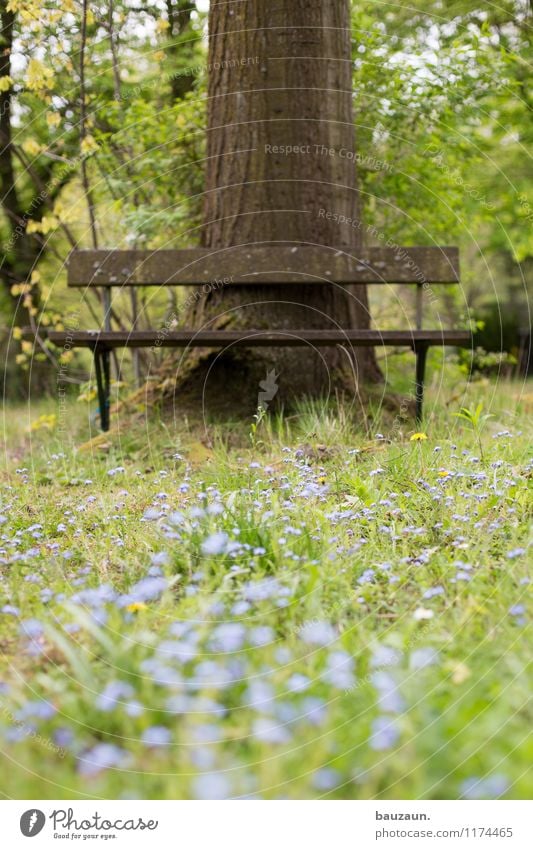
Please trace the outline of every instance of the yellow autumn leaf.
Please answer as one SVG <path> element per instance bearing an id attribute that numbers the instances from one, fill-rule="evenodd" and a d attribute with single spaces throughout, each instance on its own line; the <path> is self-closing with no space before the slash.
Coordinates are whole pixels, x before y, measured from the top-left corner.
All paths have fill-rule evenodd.
<path id="1" fill-rule="evenodd" d="M 36 91 L 40 91 L 48 87 L 54 75 L 53 70 L 45 65 L 39 59 L 31 58 L 28 64 L 26 75 L 26 86 L 29 90 Z"/>
<path id="2" fill-rule="evenodd" d="M 66 223 L 70 223 L 76 220 L 78 216 L 77 215 L 75 210 L 71 204 L 67 207 L 60 199 L 54 205 L 53 212 L 59 221 Z"/>
<path id="3" fill-rule="evenodd" d="M 23 294 L 26 295 L 30 292 L 31 288 L 30 283 L 21 283 L 15 284 L 11 287 L 11 295 L 15 296 Z"/>
<path id="4" fill-rule="evenodd" d="M 56 216 L 52 215 L 48 216 L 43 216 L 40 223 L 40 230 L 43 234 L 47 234 L 53 230 L 58 226 L 59 222 Z"/>
<path id="5" fill-rule="evenodd" d="M 61 119 L 60 115 L 56 112 L 48 112 L 46 116 L 47 122 L 50 127 L 57 127 L 60 123 Z"/>
<path id="6" fill-rule="evenodd" d="M 39 15 L 40 9 L 37 0 L 9 0 L 7 7 L 8 10 L 19 14 L 24 23 L 31 23 L 39 19 Z"/>
<path id="7" fill-rule="evenodd" d="M 472 674 L 470 669 L 463 663 L 459 662 L 454 668 L 452 674 L 452 682 L 457 685 L 461 684 L 469 678 Z"/>
<path id="8" fill-rule="evenodd" d="M 92 135 L 87 135 L 83 140 L 81 144 L 81 150 L 82 154 L 88 154 L 93 152 L 99 149 L 98 144 Z"/>
<path id="9" fill-rule="evenodd" d="M 25 140 L 21 145 L 24 152 L 31 156 L 36 156 L 40 154 L 44 147 L 34 139 L 30 138 Z"/>

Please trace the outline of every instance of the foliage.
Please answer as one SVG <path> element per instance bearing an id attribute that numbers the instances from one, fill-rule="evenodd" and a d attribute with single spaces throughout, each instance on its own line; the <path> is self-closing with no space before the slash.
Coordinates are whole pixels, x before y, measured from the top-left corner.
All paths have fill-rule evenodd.
<path id="1" fill-rule="evenodd" d="M 206 55 L 204 32 L 205 16 L 184 0 L 155 1 L 139 7 L 122 0 L 87 4 L 81 0 L 0 0 L 4 50 L 0 73 L 0 122 L 5 144 L 0 166 L 2 205 L 0 236 L 5 255 L 0 274 L 3 284 L 0 306 L 7 328 L 12 324 L 14 303 L 18 305 L 15 324 L 64 325 L 66 309 L 75 314 L 80 327 L 100 323 L 100 304 L 65 291 L 64 261 L 70 247 L 100 244 L 136 247 L 186 246 L 197 242 L 204 168 Z M 512 282 L 522 285 L 520 264 L 533 257 L 531 229 L 533 198 L 527 178 L 532 146 L 531 98 L 531 32 L 525 0 L 505 0 L 496 7 L 469 0 L 410 0 L 380 9 L 370 0 L 352 2 L 354 76 L 358 162 L 368 242 L 384 236 L 396 244 L 460 244 L 467 301 L 494 295 L 500 299 Z M 177 293 L 140 293 L 140 324 L 153 325 L 175 312 Z M 125 295 L 116 301 L 114 319 L 128 325 L 134 308 Z M 57 355 L 42 344 L 37 358 L 50 359 Z M 29 364 L 29 351 L 21 350 L 18 361 Z M 517 309 L 525 302 L 522 287 Z"/>

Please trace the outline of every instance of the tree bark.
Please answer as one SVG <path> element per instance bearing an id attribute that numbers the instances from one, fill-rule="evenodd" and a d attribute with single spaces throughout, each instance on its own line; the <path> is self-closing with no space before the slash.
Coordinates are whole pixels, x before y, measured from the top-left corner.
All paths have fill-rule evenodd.
<path id="1" fill-rule="evenodd" d="M 209 66 L 207 168 L 202 242 L 212 248 L 258 243 L 286 243 L 324 245 L 325 256 L 330 246 L 358 247 L 361 243 L 359 200 L 356 181 L 349 1 L 343 0 L 258 0 L 242 3 L 212 3 L 209 18 Z M 225 287 L 197 301 L 189 317 L 192 326 L 237 326 L 274 329 L 321 328 L 368 328 L 370 321 L 365 287 L 308 284 L 299 286 Z M 302 393 L 322 394 L 349 372 L 353 390 L 353 373 L 346 353 L 338 349 L 280 349 L 247 352 L 246 365 L 261 357 L 258 373 L 272 367 L 279 376 L 280 399 L 287 401 Z M 360 381 L 381 379 L 372 349 L 349 353 Z"/>

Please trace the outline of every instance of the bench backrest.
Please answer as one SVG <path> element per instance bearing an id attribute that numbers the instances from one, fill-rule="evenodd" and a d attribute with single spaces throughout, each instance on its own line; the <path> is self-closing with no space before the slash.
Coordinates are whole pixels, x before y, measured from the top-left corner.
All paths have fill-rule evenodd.
<path id="1" fill-rule="evenodd" d="M 459 283 L 459 255 L 456 247 L 377 247 L 360 250 L 319 246 L 293 246 L 285 244 L 274 246 L 270 244 L 215 249 L 147 250 L 74 250 L 68 260 L 68 285 L 72 287 L 104 287 L 104 329 L 110 330 L 110 287 L 161 286 L 184 286 L 257 285 L 307 283 L 323 284 L 330 281 L 339 284 L 413 284 L 417 286 L 416 327 L 422 328 L 422 297 L 424 287 L 435 284 Z"/>
<path id="2" fill-rule="evenodd" d="M 382 283 L 431 284 L 459 282 L 459 262 L 458 249 L 453 247 L 372 248 L 357 252 L 344 248 L 331 248 L 319 246 L 288 246 L 266 247 L 254 245 L 220 249 L 144 250 L 76 250 L 71 253 L 68 262 L 68 285 L 73 287 L 152 286 L 198 285 L 223 280 L 229 284 L 261 285 L 302 282 L 319 284 L 330 281 L 340 284 L 377 284 Z"/>

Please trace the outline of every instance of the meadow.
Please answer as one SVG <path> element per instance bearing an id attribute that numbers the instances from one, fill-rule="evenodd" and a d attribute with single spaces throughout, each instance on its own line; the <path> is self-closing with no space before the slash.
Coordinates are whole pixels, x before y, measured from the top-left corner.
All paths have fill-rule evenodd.
<path id="1" fill-rule="evenodd" d="M 461 383 L 450 378 L 429 390 L 428 419 L 418 428 L 409 417 L 376 415 L 363 429 L 357 407 L 309 402 L 288 418 L 274 415 L 226 424 L 168 419 L 154 411 L 127 421 L 117 420 L 110 434 L 95 436 L 83 404 L 68 400 L 66 429 L 59 432 L 55 399 L 5 406 L 0 497 L 0 734 L 4 798 L 301 799 L 361 799 L 526 798 L 531 795 L 533 758 L 529 627 L 531 596 L 528 562 L 531 510 L 533 386 L 502 380 Z"/>

